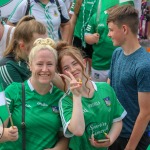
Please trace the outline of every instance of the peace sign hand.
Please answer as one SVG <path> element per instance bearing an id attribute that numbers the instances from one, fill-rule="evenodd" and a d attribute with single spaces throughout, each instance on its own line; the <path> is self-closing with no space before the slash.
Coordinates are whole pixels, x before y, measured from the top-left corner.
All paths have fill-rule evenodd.
<path id="1" fill-rule="evenodd" d="M 63 74 L 59 75 L 65 78 L 69 83 L 70 87 L 70 89 L 73 95 L 78 97 L 81 96 L 82 90 L 81 86 L 82 88 L 82 83 L 81 79 L 78 81 L 76 80 L 72 74 L 68 71 L 66 71 L 66 74 L 69 76 L 67 76 Z"/>

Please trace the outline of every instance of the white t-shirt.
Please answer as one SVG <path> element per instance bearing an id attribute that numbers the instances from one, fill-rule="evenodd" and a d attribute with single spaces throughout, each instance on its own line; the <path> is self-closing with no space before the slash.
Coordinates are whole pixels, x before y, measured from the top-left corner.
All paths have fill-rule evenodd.
<path id="1" fill-rule="evenodd" d="M 6 44 L 8 31 L 11 26 L 7 25 L 4 25 L 4 32 L 1 40 L 0 41 L 0 60 L 2 57 L 3 53 L 6 48 Z M 11 40 L 12 36 L 12 35 L 14 32 L 15 27 L 14 26 L 11 30 L 10 35 L 10 37 L 9 42 Z"/>
<path id="2" fill-rule="evenodd" d="M 58 34 L 59 28 L 61 23 L 65 23 L 69 21 L 69 16 L 67 10 L 63 1 L 62 0 L 58 0 L 61 10 L 61 15 L 60 13 L 57 6 L 55 2 L 50 2 L 45 6 L 38 2 L 37 3 L 33 0 L 30 0 L 30 5 L 29 14 L 35 17 L 35 19 L 43 23 L 46 27 L 48 32 L 48 36 L 54 40 L 57 41 L 59 40 L 59 32 Z M 11 23 L 15 23 L 19 21 L 25 14 L 27 9 L 27 0 L 21 0 L 19 4 L 17 5 L 12 13 L 9 18 L 9 20 Z"/>
<path id="3" fill-rule="evenodd" d="M 74 0 L 63 0 L 66 6 L 67 10 L 69 10 L 70 6 L 73 1 Z"/>

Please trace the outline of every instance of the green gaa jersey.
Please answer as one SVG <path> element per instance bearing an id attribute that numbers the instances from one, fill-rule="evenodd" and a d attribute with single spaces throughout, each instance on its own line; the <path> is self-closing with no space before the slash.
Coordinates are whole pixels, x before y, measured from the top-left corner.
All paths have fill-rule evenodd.
<path id="1" fill-rule="evenodd" d="M 84 38 L 84 33 L 87 26 L 87 24 L 89 21 L 92 15 L 97 11 L 98 1 L 99 0 L 83 0 L 82 4 L 80 8 L 79 15 L 78 15 L 74 30 L 74 36 L 80 38 L 80 39 Z M 74 8 L 76 3 L 76 0 L 74 0 L 72 5 L 70 13 L 73 13 L 74 12 Z"/>
<path id="2" fill-rule="evenodd" d="M 91 34 L 98 33 L 100 36 L 98 43 L 92 45 L 93 49 L 92 60 L 92 67 L 96 70 L 109 70 L 112 56 L 113 51 L 117 48 L 114 45 L 113 47 L 113 43 L 111 39 L 111 38 L 108 37 L 108 34 L 109 30 L 107 24 L 107 19 L 108 15 L 106 11 L 102 12 L 101 12 L 99 20 L 99 22 L 97 22 L 97 14 L 95 13 L 91 18 L 86 29 L 86 34 Z"/>
<path id="3" fill-rule="evenodd" d="M 59 99 L 62 97 L 63 93 L 59 89 L 54 86 L 51 89 L 47 94 L 43 95 L 38 94 L 34 89 L 29 80 L 25 82 L 25 112 L 26 134 L 26 150 L 42 150 L 54 147 L 58 140 L 58 132 L 59 132 L 62 125 L 59 113 L 58 104 Z M 8 105 L 9 105 L 10 113 L 12 114 L 12 118 L 14 125 L 18 127 L 19 134 L 19 138 L 17 141 L 13 142 L 8 142 L 1 144 L 0 145 L 0 150 L 21 150 L 22 148 L 22 131 L 21 127 L 22 113 L 22 92 L 21 83 L 15 83 L 15 82 L 6 88 L 5 93 Z"/>
<path id="4" fill-rule="evenodd" d="M 105 82 L 97 83 L 92 82 L 95 89 L 95 90 L 94 94 L 92 98 L 88 98 L 82 97 L 82 106 L 84 114 L 85 124 L 85 131 L 83 135 L 79 137 L 78 136 L 74 136 L 68 129 L 68 125 L 70 121 L 72 114 L 73 105 L 72 96 L 71 94 L 67 95 L 67 94 L 64 95 L 59 102 L 59 107 L 64 131 L 64 135 L 67 137 L 71 137 L 69 145 L 70 150 L 105 150 L 108 148 L 96 148 L 91 145 L 89 141 L 90 137 L 91 138 L 92 134 L 94 134 L 95 139 L 104 139 L 105 137 L 104 133 L 109 133 L 113 123 L 121 120 L 125 117 L 126 113 L 126 112 L 122 106 L 117 99 L 114 90 L 106 83 Z"/>

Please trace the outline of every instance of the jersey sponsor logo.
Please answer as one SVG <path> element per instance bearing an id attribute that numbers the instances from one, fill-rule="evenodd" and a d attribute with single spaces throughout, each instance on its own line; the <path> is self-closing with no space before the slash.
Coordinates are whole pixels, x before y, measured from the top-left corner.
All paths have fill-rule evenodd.
<path id="1" fill-rule="evenodd" d="M 105 97 L 107 98 L 103 98 L 103 99 L 105 102 L 107 106 L 111 106 L 111 104 L 110 97 Z"/>
<path id="2" fill-rule="evenodd" d="M 59 107 L 57 106 L 52 106 L 52 109 L 54 113 L 59 113 Z"/>
<path id="3" fill-rule="evenodd" d="M 37 105 L 41 106 L 46 107 L 49 105 L 45 103 L 38 102 Z"/>
<path id="4" fill-rule="evenodd" d="M 90 108 L 95 107 L 101 104 L 100 103 L 99 101 L 97 102 L 95 102 L 91 104 L 88 104 L 89 109 Z"/>
<path id="5" fill-rule="evenodd" d="M 58 17 L 58 14 L 56 10 L 54 10 L 54 16 L 57 17 Z"/>
<path id="6" fill-rule="evenodd" d="M 93 133 L 95 139 L 101 139 L 105 138 L 105 137 L 104 133 L 108 133 L 109 129 L 108 123 L 106 122 L 93 122 L 89 123 L 86 127 L 86 131 L 90 138 L 91 137 Z"/>

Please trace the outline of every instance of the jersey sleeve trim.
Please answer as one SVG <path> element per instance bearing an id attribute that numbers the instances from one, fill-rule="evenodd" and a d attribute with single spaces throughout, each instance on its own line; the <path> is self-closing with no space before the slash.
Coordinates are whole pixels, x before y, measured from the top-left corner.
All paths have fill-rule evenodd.
<path id="1" fill-rule="evenodd" d="M 124 111 L 120 117 L 113 119 L 113 123 L 116 122 L 121 121 L 127 114 L 127 113 L 124 109 Z"/>

